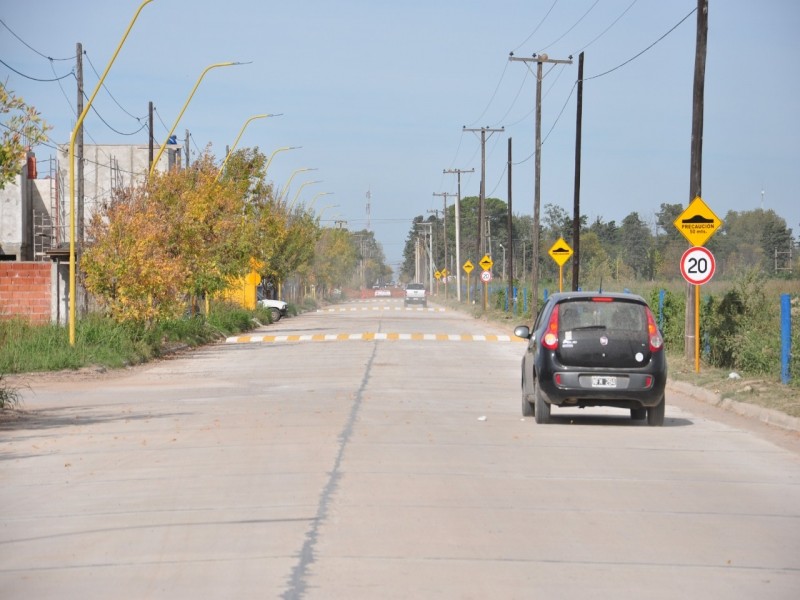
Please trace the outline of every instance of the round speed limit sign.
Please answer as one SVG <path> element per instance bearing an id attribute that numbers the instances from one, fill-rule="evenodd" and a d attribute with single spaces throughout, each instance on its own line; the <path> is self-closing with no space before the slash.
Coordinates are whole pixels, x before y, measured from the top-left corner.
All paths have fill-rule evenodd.
<path id="1" fill-rule="evenodd" d="M 707 283 L 713 276 L 715 269 L 715 260 L 713 254 L 704 247 L 691 247 L 683 255 L 681 259 L 681 273 L 685 280 L 691 284 L 700 285 Z"/>
<path id="2" fill-rule="evenodd" d="M 486 283 L 490 282 L 492 279 L 492 275 L 491 271 L 485 270 L 481 273 L 480 277 L 483 282 Z"/>

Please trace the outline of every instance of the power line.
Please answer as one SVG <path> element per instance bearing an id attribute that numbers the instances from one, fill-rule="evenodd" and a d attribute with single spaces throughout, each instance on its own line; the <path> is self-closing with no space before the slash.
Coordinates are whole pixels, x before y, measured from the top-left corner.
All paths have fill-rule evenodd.
<path id="1" fill-rule="evenodd" d="M 573 53 L 573 55 L 578 54 L 583 51 L 590 46 L 599 39 L 603 37 L 628 11 L 636 4 L 638 0 L 633 0 L 629 6 L 603 31 L 597 36 L 579 50 Z"/>
<path id="2" fill-rule="evenodd" d="M 537 53 L 541 53 L 548 48 L 560 41 L 576 27 L 596 6 L 599 2 L 599 0 L 595 0 L 594 4 L 592 4 L 588 10 L 566 31 L 558 38 L 554 41 L 546 45 Z"/>
<path id="3" fill-rule="evenodd" d="M 512 52 L 515 52 L 526 43 L 531 39 L 543 24 L 557 4 L 558 4 L 558 0 L 554 0 L 554 1 L 550 8 L 542 19 L 536 27 L 528 36 L 522 43 L 512 50 Z"/>
<path id="4" fill-rule="evenodd" d="M 102 86 L 109 96 L 119 108 L 129 116 L 137 120 L 140 124 L 145 117 L 138 117 L 132 114 L 121 105 L 116 99 L 110 91 L 104 82 Z M 88 52 L 84 51 L 84 55 L 89 63 L 93 71 L 99 80 L 100 75 L 89 57 Z"/>
<path id="5" fill-rule="evenodd" d="M 47 56 L 31 46 L 26 42 L 17 34 L 0 18 L 0 23 L 19 41 L 29 49 L 40 56 L 50 61 L 66 61 L 73 60 L 77 57 L 73 56 L 65 58 L 54 58 Z"/>
<path id="6" fill-rule="evenodd" d="M 32 81 L 43 82 L 55 82 L 73 75 L 74 78 L 74 72 L 70 72 L 60 77 L 56 77 L 55 79 L 45 79 L 33 77 L 21 72 L 14 68 L 0 58 L 0 63 L 1 63 L 10 70 L 24 78 Z"/>
<path id="7" fill-rule="evenodd" d="M 613 68 L 600 74 L 589 77 L 585 77 L 583 81 L 587 81 L 607 75 L 617 70 L 643 55 L 664 39 L 676 29 L 694 13 L 698 10 L 695 6 L 684 18 L 683 17 L 680 21 L 664 34 L 643 50 L 624 62 Z"/>

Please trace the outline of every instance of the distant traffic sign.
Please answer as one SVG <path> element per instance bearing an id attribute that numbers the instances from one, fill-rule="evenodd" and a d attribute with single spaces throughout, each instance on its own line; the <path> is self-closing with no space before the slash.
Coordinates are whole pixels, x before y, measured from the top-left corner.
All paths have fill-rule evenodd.
<path id="1" fill-rule="evenodd" d="M 715 260 L 713 255 L 709 250 L 704 247 L 691 247 L 683 255 L 681 259 L 681 273 L 685 280 L 691 284 L 700 285 L 707 283 L 713 276 L 715 269 Z"/>
<path id="2" fill-rule="evenodd" d="M 479 263 L 480 266 L 486 271 L 492 270 L 491 269 L 493 265 L 493 262 L 490 256 L 488 254 L 483 257 Z"/>
<path id="3" fill-rule="evenodd" d="M 472 264 L 470 260 L 467 260 L 462 267 L 464 271 L 469 275 L 474 268 L 473 262 Z"/>
<path id="4" fill-rule="evenodd" d="M 482 271 L 480 277 L 483 282 L 486 283 L 490 282 L 492 279 L 492 275 L 491 271 L 487 270 L 483 270 L 485 271 Z"/>
<path id="5" fill-rule="evenodd" d="M 722 222 L 705 203 L 701 197 L 697 196 L 674 222 L 674 226 L 682 233 L 692 246 L 703 246 L 722 224 Z"/>
<path id="6" fill-rule="evenodd" d="M 572 249 L 563 238 L 559 238 L 551 247 L 548 252 L 551 257 L 559 266 L 563 266 L 568 259 L 574 254 Z"/>

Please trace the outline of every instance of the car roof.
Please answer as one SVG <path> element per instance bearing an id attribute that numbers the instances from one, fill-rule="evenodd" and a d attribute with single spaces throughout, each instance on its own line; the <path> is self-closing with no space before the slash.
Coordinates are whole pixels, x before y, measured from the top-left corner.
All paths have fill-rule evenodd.
<path id="1" fill-rule="evenodd" d="M 559 292 L 551 294 L 549 297 L 553 302 L 557 302 L 573 300 L 587 299 L 599 297 L 608 297 L 608 298 L 646 303 L 645 299 L 638 295 L 626 292 L 612 292 L 590 291 L 569 291 L 567 292 Z"/>

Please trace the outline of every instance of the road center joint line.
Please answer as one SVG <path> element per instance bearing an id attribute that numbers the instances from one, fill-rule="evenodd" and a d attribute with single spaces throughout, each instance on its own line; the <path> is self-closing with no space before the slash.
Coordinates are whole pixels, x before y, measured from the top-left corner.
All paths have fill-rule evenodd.
<path id="1" fill-rule="evenodd" d="M 350 341 L 432 341 L 479 342 L 524 342 L 528 340 L 514 336 L 487 334 L 488 335 L 466 334 L 421 333 L 376 332 L 365 332 L 361 333 L 306 334 L 268 335 L 245 335 L 226 338 L 226 343 L 230 344 L 241 343 L 272 343 Z"/>

